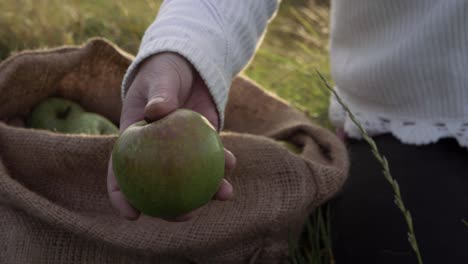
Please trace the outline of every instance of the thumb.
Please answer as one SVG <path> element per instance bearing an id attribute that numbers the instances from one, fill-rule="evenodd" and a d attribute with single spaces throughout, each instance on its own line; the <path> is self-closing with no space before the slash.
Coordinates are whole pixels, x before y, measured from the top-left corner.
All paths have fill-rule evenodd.
<path id="1" fill-rule="evenodd" d="M 164 53 L 153 56 L 149 62 L 144 65 L 141 71 L 141 75 L 148 88 L 148 93 L 147 95 L 148 101 L 144 109 L 144 115 L 147 120 L 151 121 L 155 121 L 165 116 L 180 107 L 187 99 L 189 95 L 193 80 L 193 72 L 190 64 L 185 59 L 178 55 L 173 53 Z"/>

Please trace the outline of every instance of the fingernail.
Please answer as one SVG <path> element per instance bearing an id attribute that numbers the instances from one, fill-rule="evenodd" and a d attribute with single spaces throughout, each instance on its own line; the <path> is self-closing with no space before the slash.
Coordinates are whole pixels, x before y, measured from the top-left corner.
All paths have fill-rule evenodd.
<path id="1" fill-rule="evenodd" d="M 149 101 L 148 105 L 149 104 L 155 104 L 160 103 L 165 101 L 165 98 L 158 96 L 153 98 Z"/>
<path id="2" fill-rule="evenodd" d="M 228 188 L 230 196 L 231 199 L 234 195 L 234 189 L 231 183 L 228 182 L 228 186 L 230 186 Z"/>
<path id="3" fill-rule="evenodd" d="M 221 191 L 223 192 L 218 194 L 220 194 L 220 195 L 219 199 L 223 201 L 232 199 L 234 195 L 234 192 L 232 184 L 227 181 L 224 179 L 223 178 L 225 189 Z"/>

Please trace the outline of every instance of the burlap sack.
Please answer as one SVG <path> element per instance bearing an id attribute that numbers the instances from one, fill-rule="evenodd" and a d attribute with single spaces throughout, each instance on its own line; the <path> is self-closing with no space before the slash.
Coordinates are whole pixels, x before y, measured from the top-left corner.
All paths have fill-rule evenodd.
<path id="1" fill-rule="evenodd" d="M 226 115 L 225 130 L 222 134 L 223 143 L 237 156 L 237 168 L 228 178 L 235 188 L 235 198 L 227 202 L 211 201 L 189 222 L 176 223 L 143 216 L 139 221 L 131 222 L 118 216 L 108 201 L 106 186 L 106 170 L 115 136 L 68 135 L 10 126 L 0 121 L 0 263 L 243 263 L 284 263 L 288 252 L 288 240 L 297 238 L 308 214 L 332 196 L 341 186 L 347 174 L 348 161 L 345 147 L 332 133 L 311 123 L 306 117 L 246 79 L 237 78 L 232 86 Z M 102 114 L 117 123 L 121 109 L 120 84 L 124 73 L 132 58 L 104 40 L 94 39 L 82 47 L 65 47 L 52 50 L 25 52 L 15 55 L 0 64 L 0 120 L 27 115 L 31 107 L 47 96 L 56 95 L 75 100 L 88 110 Z M 273 139 L 285 139 L 302 147 L 302 153 L 296 156 L 276 143 Z"/>

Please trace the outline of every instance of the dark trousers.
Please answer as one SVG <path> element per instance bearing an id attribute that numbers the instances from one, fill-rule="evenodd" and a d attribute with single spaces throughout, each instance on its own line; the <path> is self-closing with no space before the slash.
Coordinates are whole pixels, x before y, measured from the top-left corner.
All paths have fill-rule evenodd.
<path id="1" fill-rule="evenodd" d="M 463 223 L 463 219 L 468 221 L 468 150 L 460 147 L 454 139 L 444 139 L 434 144 L 422 146 L 406 145 L 390 135 L 382 135 L 374 138 L 382 154 L 388 159 L 391 173 L 400 186 L 402 198 L 413 219 L 416 236 L 424 263 L 468 263 L 468 227 Z M 389 183 L 384 178 L 381 166 L 372 154 L 367 142 L 347 139 L 347 145 L 350 152 L 351 164 L 350 175 L 342 190 L 331 203 L 332 217 L 331 222 L 333 251 L 337 264 L 348 263 L 390 263 L 394 264 L 417 263 L 417 259 L 408 242 L 407 227 L 403 215 L 394 202 L 394 194 Z"/>

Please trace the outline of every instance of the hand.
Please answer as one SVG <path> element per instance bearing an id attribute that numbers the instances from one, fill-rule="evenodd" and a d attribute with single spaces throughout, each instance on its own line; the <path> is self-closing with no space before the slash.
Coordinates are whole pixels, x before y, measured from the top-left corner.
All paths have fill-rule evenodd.
<path id="1" fill-rule="evenodd" d="M 219 119 L 215 104 L 207 87 L 198 73 L 186 59 L 177 54 L 165 52 L 153 56 L 145 60 L 140 66 L 124 100 L 120 122 L 120 132 L 124 131 L 127 127 L 138 121 L 145 119 L 149 121 L 155 121 L 180 108 L 190 109 L 199 113 L 206 117 L 213 126 L 219 130 Z M 141 213 L 129 204 L 121 192 L 112 169 L 112 164 L 110 160 L 107 181 L 107 188 L 111 203 L 120 213 L 124 217 L 130 220 L 137 220 Z M 213 199 L 228 200 L 233 196 L 233 186 L 224 179 Z M 225 148 L 225 169 L 226 175 L 235 165 L 235 156 Z M 175 221 L 184 221 L 190 219 L 191 213 L 168 220 Z"/>

